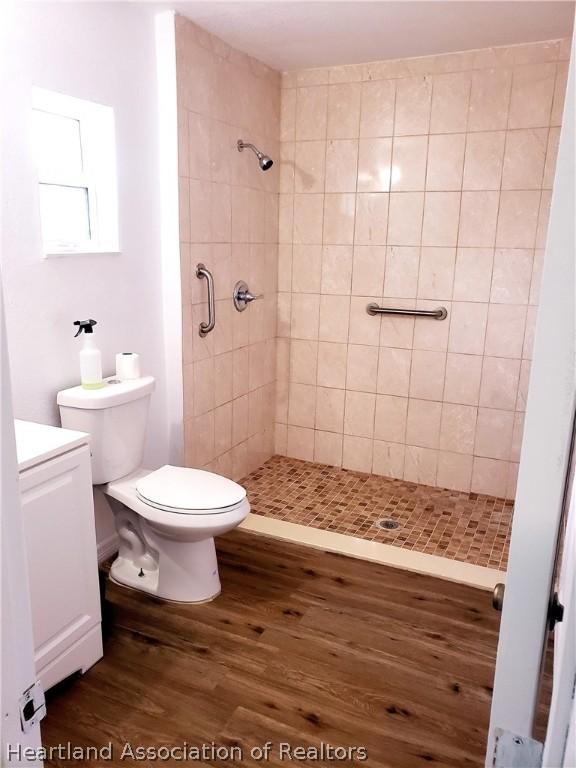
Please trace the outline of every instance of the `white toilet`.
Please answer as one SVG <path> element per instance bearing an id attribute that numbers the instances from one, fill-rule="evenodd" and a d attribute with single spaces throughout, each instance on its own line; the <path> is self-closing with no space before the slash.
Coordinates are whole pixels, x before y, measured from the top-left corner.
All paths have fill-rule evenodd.
<path id="1" fill-rule="evenodd" d="M 93 485 L 104 484 L 103 490 L 110 499 L 120 543 L 118 556 L 111 568 L 110 575 L 113 581 L 167 600 L 191 603 L 213 600 L 221 591 L 213 537 L 232 530 L 248 515 L 250 508 L 244 488 L 229 479 L 210 472 L 167 465 L 155 471 L 141 468 L 150 396 L 154 388 L 154 377 L 143 377 L 138 379 L 120 382 L 113 378 L 107 379 L 104 388 L 88 390 L 79 386 L 59 392 L 57 398 L 63 427 L 89 433 L 91 438 Z"/>

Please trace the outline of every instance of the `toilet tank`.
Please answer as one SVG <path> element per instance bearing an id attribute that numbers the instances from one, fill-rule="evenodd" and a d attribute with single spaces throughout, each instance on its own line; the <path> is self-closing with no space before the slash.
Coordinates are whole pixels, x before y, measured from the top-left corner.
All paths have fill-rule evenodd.
<path id="1" fill-rule="evenodd" d="M 105 380 L 105 386 L 98 389 L 85 389 L 79 386 L 58 392 L 57 399 L 63 427 L 89 433 L 91 437 L 92 483 L 97 484 L 107 483 L 125 476 L 140 467 L 142 462 L 150 396 L 154 388 L 154 378 L 149 376 L 120 382 L 113 377 Z"/>

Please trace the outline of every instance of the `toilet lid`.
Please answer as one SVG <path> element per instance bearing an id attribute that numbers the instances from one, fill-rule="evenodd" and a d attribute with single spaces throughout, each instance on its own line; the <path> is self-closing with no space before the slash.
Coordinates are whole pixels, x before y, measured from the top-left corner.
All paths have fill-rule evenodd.
<path id="1" fill-rule="evenodd" d="M 225 477 L 206 471 L 166 465 L 138 480 L 136 487 L 137 494 L 145 502 L 161 509 L 172 510 L 176 512 L 194 514 L 220 511 L 225 508 L 233 507 L 245 499 L 247 493 L 243 487 Z"/>

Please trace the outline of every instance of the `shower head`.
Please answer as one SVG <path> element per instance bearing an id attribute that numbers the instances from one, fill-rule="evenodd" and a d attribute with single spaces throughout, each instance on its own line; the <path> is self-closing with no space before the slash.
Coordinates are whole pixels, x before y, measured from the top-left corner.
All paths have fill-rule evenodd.
<path id="1" fill-rule="evenodd" d="M 258 159 L 259 165 L 261 170 L 265 171 L 272 167 L 273 161 L 270 157 L 264 154 L 259 150 L 251 143 L 247 143 L 240 139 L 237 143 L 238 152 L 242 152 L 244 148 L 249 148 L 254 152 Z"/>
<path id="2" fill-rule="evenodd" d="M 262 155 L 259 159 L 259 164 L 261 169 L 265 171 L 271 168 L 273 164 L 273 160 L 268 156 L 266 155 Z"/>

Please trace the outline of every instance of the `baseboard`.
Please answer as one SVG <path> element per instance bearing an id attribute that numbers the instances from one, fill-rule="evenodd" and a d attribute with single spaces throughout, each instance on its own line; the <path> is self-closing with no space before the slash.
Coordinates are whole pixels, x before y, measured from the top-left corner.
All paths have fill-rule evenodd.
<path id="1" fill-rule="evenodd" d="M 98 543 L 97 548 L 98 562 L 101 563 L 113 555 L 118 551 L 118 535 L 115 533 Z"/>

